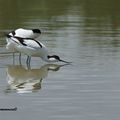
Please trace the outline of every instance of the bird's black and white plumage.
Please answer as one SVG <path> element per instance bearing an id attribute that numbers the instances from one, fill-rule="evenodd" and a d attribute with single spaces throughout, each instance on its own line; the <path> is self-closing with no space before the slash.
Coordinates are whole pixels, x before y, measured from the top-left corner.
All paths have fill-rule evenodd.
<path id="1" fill-rule="evenodd" d="M 10 36 L 13 37 L 17 38 L 22 41 L 23 38 L 27 40 L 31 39 L 35 39 L 39 37 L 41 33 L 41 30 L 37 29 L 30 29 L 32 30 L 28 29 L 18 28 L 20 29 L 17 29 L 13 31 L 8 34 L 7 35 L 6 40 L 7 44 L 6 47 L 9 51 L 13 52 L 13 56 L 14 56 L 14 52 L 20 52 L 16 50 L 18 49 L 15 48 L 15 44 L 13 40 L 10 39 Z M 21 52 L 19 55 L 19 59 L 21 62 Z"/>
<path id="2" fill-rule="evenodd" d="M 32 30 L 28 29 L 18 28 L 20 29 L 17 29 L 9 33 L 10 36 L 12 36 L 24 38 L 33 38 L 34 39 L 39 37 L 41 33 L 41 30 L 37 29 L 30 29 Z"/>
<path id="3" fill-rule="evenodd" d="M 7 35 L 7 38 L 11 41 L 11 45 L 15 47 L 14 48 L 15 50 L 28 56 L 27 63 L 30 64 L 30 60 L 31 56 L 43 58 L 41 59 L 47 62 L 55 62 L 62 61 L 60 62 L 70 63 L 63 60 L 61 60 L 59 56 L 55 55 L 50 56 L 48 53 L 48 51 L 45 45 L 44 46 L 41 42 L 34 40 L 36 39 L 29 38 L 25 38 L 17 37 L 9 35 Z M 9 47 L 7 43 L 6 48 Z"/>
<path id="4" fill-rule="evenodd" d="M 14 42 L 10 39 L 10 35 L 12 37 L 18 37 L 19 39 L 22 38 L 27 39 L 25 40 L 30 39 L 34 39 L 38 37 L 39 37 L 39 36 L 41 33 L 42 32 L 38 29 L 33 29 L 31 30 L 20 28 L 18 29 L 17 29 L 9 33 L 6 38 L 7 44 L 6 48 L 12 52 L 17 52 L 16 48 L 15 50 Z"/>

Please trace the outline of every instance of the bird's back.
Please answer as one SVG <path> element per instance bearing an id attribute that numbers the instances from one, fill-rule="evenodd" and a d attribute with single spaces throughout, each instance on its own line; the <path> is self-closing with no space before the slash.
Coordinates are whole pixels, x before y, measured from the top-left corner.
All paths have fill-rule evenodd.
<path id="1" fill-rule="evenodd" d="M 24 29 L 22 28 L 18 28 L 20 29 L 16 29 L 16 30 L 11 32 L 10 34 L 9 32 L 9 35 L 23 38 L 35 38 L 39 37 L 40 34 L 32 32 L 34 31 L 32 30 Z"/>

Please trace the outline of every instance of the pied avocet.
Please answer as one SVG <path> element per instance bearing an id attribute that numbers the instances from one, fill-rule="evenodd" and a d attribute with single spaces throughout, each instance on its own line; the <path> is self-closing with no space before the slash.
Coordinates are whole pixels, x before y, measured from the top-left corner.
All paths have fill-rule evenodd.
<path id="1" fill-rule="evenodd" d="M 62 60 L 61 60 L 59 56 L 55 55 L 50 55 L 49 56 L 48 51 L 45 45 L 44 45 L 40 42 L 37 41 L 37 40 L 30 38 L 25 38 L 15 37 L 14 35 L 14 37 L 10 35 L 7 35 L 7 37 L 10 41 L 11 39 L 11 42 L 15 49 L 16 50 L 21 53 L 23 53 L 28 56 L 27 59 L 26 63 L 27 63 L 28 66 L 30 66 L 31 56 L 37 57 L 41 57 L 42 59 L 43 60 L 47 62 L 57 62 L 61 61 L 62 62 L 69 63 L 69 62 Z M 6 47 L 8 47 L 7 45 Z"/>
<path id="2" fill-rule="evenodd" d="M 41 30 L 37 29 L 30 29 L 32 30 L 28 29 L 18 28 L 20 29 L 17 29 L 13 31 L 8 34 L 9 35 L 13 37 L 17 37 L 29 39 L 29 38 L 32 39 L 30 38 L 34 39 L 38 37 L 39 37 L 40 33 L 41 35 Z M 10 38 L 9 40 L 9 37 L 6 38 L 7 44 L 6 48 L 12 52 L 13 52 L 13 56 L 14 56 L 14 52 L 18 52 L 15 48 L 13 40 L 12 42 Z M 19 59 L 21 62 L 21 52 L 19 55 Z"/>

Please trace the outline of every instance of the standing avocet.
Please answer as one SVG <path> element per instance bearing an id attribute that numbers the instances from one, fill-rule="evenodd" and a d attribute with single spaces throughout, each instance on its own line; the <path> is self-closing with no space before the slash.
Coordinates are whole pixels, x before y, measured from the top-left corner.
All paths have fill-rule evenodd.
<path id="1" fill-rule="evenodd" d="M 42 59 L 43 60 L 47 62 L 57 62 L 61 61 L 62 62 L 69 63 L 69 62 L 62 60 L 61 60 L 59 56 L 55 55 L 49 55 L 48 52 L 47 48 L 42 43 L 35 40 L 36 39 L 27 38 L 23 38 L 7 35 L 7 38 L 9 38 L 14 46 L 14 47 L 18 52 L 26 54 L 28 57 L 27 56 L 27 60 L 26 62 L 28 66 L 30 66 L 31 56 L 37 57 L 41 57 Z"/>
<path id="2" fill-rule="evenodd" d="M 17 37 L 24 38 L 29 39 L 27 38 L 33 39 L 37 38 L 37 36 L 38 38 L 41 33 L 42 32 L 38 29 L 30 29 L 32 30 L 20 28 L 18 29 L 17 29 L 13 31 L 8 34 L 9 35 L 13 37 Z M 18 52 L 15 48 L 14 43 L 11 39 L 10 40 L 8 36 L 6 39 L 7 43 L 6 48 L 12 52 L 13 52 L 13 56 L 14 56 L 14 52 Z M 21 62 L 21 52 L 19 55 L 19 59 Z"/>

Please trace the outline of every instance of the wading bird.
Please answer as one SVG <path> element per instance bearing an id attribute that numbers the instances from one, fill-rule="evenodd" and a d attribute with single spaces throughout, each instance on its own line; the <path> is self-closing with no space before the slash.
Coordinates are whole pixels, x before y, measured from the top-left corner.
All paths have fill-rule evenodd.
<path id="1" fill-rule="evenodd" d="M 17 29 L 9 33 L 7 36 L 17 37 L 27 39 L 25 40 L 29 39 L 33 39 L 38 38 L 41 33 L 42 32 L 38 29 L 30 29 L 32 30 L 20 28 L 18 29 Z M 14 42 L 10 39 L 9 38 L 9 37 L 6 38 L 7 44 L 6 48 L 12 52 L 13 52 L 13 59 L 14 57 L 14 52 L 19 52 L 15 49 Z M 19 55 L 19 60 L 21 63 L 21 52 Z"/>
<path id="2" fill-rule="evenodd" d="M 10 41 L 11 39 L 11 42 L 14 47 L 14 49 L 21 53 L 22 53 L 28 56 L 27 59 L 27 61 L 26 62 L 28 67 L 30 67 L 31 56 L 35 57 L 39 57 L 43 60 L 47 62 L 60 62 L 58 61 L 68 63 L 71 63 L 60 59 L 60 57 L 56 55 L 50 55 L 49 56 L 48 51 L 45 45 L 44 45 L 40 42 L 37 41 L 37 40 L 30 38 L 23 38 L 14 36 L 14 37 L 10 35 L 7 35 L 7 37 Z M 7 45 L 6 47 L 8 47 Z"/>

